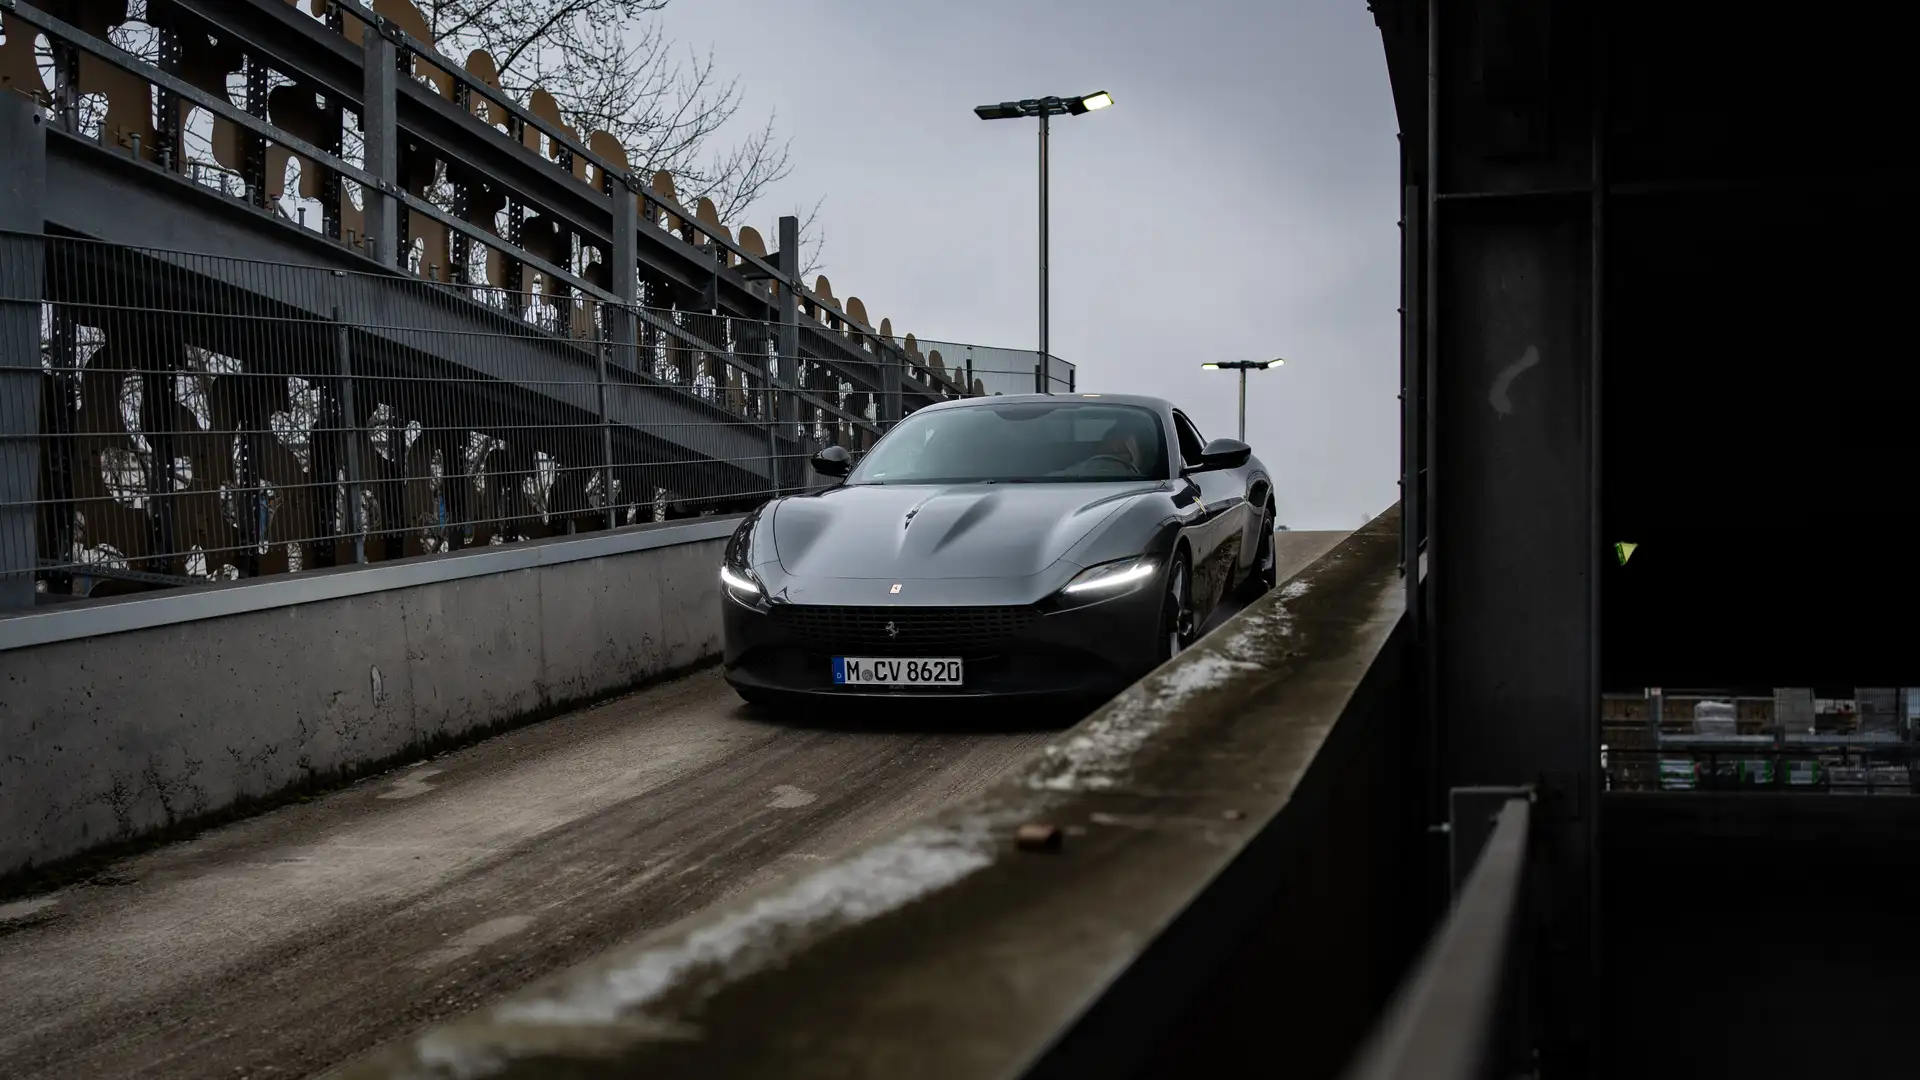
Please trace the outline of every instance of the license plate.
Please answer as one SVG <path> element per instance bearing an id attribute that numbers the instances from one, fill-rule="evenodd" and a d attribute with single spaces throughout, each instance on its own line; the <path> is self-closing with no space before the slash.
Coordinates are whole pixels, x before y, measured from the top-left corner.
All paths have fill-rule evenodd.
<path id="1" fill-rule="evenodd" d="M 869 658 L 835 657 L 833 661 L 833 676 L 835 685 L 916 687 L 931 686 L 949 687 L 962 685 L 962 660 L 953 658 Z"/>

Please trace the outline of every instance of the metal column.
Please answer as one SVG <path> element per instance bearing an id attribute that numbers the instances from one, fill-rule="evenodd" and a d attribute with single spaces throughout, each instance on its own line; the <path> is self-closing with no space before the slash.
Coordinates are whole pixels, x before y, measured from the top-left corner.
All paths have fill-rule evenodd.
<path id="1" fill-rule="evenodd" d="M 608 410 L 608 355 L 612 345 L 603 340 L 596 347 L 598 389 L 598 414 L 602 463 L 602 497 L 606 528 L 611 529 L 618 527 L 618 509 L 614 497 L 614 456 L 611 435 L 611 420 Z"/>
<path id="2" fill-rule="evenodd" d="M 28 98 L 0 94 L 0 145 L 6 148 L 5 160 L 0 162 L 0 230 L 13 235 L 0 234 L 0 611 L 30 608 L 35 602 L 35 574 L 38 560 L 37 527 L 40 473 L 42 396 L 40 321 L 45 255 L 40 235 L 44 227 L 45 167 L 45 122 Z"/>
<path id="3" fill-rule="evenodd" d="M 800 279 L 799 260 L 799 222 L 796 216 L 784 216 L 779 219 L 779 268 L 782 273 L 778 343 L 777 376 L 769 379 L 775 395 L 776 436 L 773 442 L 775 455 L 772 472 L 772 485 L 776 495 L 790 486 L 786 482 L 789 475 L 799 473 L 797 468 L 790 469 L 782 459 L 782 452 L 787 445 L 797 445 L 799 369 L 799 318 L 797 287 Z"/>
<path id="4" fill-rule="evenodd" d="M 1446 787 L 1534 785 L 1539 793 L 1541 981 L 1535 992 L 1545 1033 L 1540 1050 L 1543 1075 L 1584 1073 L 1595 1054 L 1594 839 L 1599 787 L 1595 651 L 1598 647 L 1596 509 L 1597 375 L 1595 241 L 1590 188 L 1596 135 L 1586 111 L 1561 104 L 1584 101 L 1599 77 L 1580 63 L 1548 63 L 1548 57 L 1587 55 L 1587 20 L 1474 0 L 1465 5 L 1429 3 L 1429 146 L 1425 311 L 1434 443 L 1428 472 L 1450 478 L 1445 488 L 1429 488 L 1431 670 Z"/>
<path id="5" fill-rule="evenodd" d="M 609 282 L 612 291 L 624 308 L 607 308 L 608 318 L 603 320 L 609 342 L 615 350 L 614 363 L 630 370 L 639 370 L 637 351 L 637 319 L 634 310 L 639 304 L 638 247 L 637 232 L 639 225 L 636 182 L 629 174 L 607 177 L 608 192 L 612 201 Z"/>
<path id="6" fill-rule="evenodd" d="M 353 542 L 355 563 L 367 563 L 365 528 L 363 522 L 363 471 L 360 451 L 362 442 L 361 421 L 356 402 L 349 327 L 341 321 L 337 306 L 334 310 L 335 330 L 335 348 L 339 373 L 345 497 L 345 527 Z"/>
<path id="7" fill-rule="evenodd" d="M 1237 438 L 1244 443 L 1246 437 L 1246 412 L 1248 369 L 1243 366 L 1239 371 L 1238 404 L 1238 417 Z"/>
<path id="8" fill-rule="evenodd" d="M 1049 361 L 1049 201 L 1048 154 L 1049 122 L 1048 108 L 1042 107 L 1039 117 L 1039 352 L 1036 380 L 1038 393 L 1051 393 Z"/>
<path id="9" fill-rule="evenodd" d="M 383 19 L 363 31 L 363 114 L 364 168 L 381 182 L 382 191 L 363 191 L 367 235 L 373 248 L 372 256 L 384 266 L 398 265 L 399 205 L 393 194 L 398 188 L 396 105 L 397 60 L 394 41 L 388 35 L 391 26 Z"/>

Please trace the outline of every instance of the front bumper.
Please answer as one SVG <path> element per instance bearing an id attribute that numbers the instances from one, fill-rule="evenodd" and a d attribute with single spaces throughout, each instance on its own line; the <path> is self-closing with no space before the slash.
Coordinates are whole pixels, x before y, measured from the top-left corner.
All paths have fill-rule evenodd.
<path id="1" fill-rule="evenodd" d="M 737 688 L 782 694 L 848 699 L 1078 698 L 1111 696 L 1152 670 L 1159 658 L 1162 587 L 1152 579 L 1119 597 L 1056 610 L 1044 604 L 994 607 L 906 604 L 853 607 L 805 604 L 749 606 L 727 595 L 723 599 L 724 677 Z M 839 686 L 832 682 L 832 659 L 836 656 L 924 658 L 960 657 L 965 663 L 963 686 L 919 688 Z M 897 637 L 882 632 L 887 622 L 895 623 Z"/>

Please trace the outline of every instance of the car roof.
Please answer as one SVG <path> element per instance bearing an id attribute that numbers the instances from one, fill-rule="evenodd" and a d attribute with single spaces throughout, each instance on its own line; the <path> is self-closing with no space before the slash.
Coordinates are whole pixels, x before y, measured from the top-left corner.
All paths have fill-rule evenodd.
<path id="1" fill-rule="evenodd" d="M 987 405 L 1037 402 L 1098 401 L 1102 403 L 1136 406 L 1159 412 L 1176 411 L 1175 406 L 1164 399 L 1142 395 L 1084 392 L 1086 393 L 1050 394 L 1031 393 L 1012 395 L 995 395 L 942 401 L 918 411 L 958 408 Z"/>

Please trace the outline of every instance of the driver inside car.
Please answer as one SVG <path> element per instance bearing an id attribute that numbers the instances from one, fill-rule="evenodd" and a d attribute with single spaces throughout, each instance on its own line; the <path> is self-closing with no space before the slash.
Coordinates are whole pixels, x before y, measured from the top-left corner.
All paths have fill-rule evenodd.
<path id="1" fill-rule="evenodd" d="M 1141 450 L 1140 444 L 1135 434 L 1116 427 L 1103 441 L 1094 455 L 1095 459 L 1103 457 L 1113 458 L 1123 462 L 1136 474 L 1142 474 L 1144 470 L 1144 455 Z"/>

